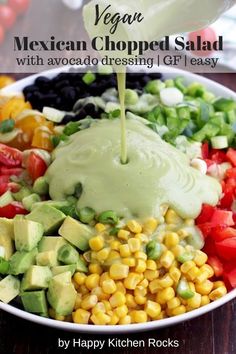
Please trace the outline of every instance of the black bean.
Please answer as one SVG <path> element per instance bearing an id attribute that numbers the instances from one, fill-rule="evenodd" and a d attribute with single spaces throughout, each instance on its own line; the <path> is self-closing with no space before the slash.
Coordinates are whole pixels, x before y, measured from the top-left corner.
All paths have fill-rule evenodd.
<path id="1" fill-rule="evenodd" d="M 54 88 L 56 91 L 60 91 L 62 88 L 70 86 L 70 84 L 69 80 L 64 80 L 57 82 L 54 86 Z"/>
<path id="2" fill-rule="evenodd" d="M 30 86 L 26 86 L 23 90 L 24 95 L 26 95 L 26 94 L 34 92 L 39 90 L 39 87 L 35 85 L 28 85 Z"/>
<path id="3" fill-rule="evenodd" d="M 51 80 L 46 77 L 42 76 L 40 76 L 35 80 L 35 84 L 40 88 L 44 88 L 47 87 L 47 88 L 51 86 Z"/>
<path id="4" fill-rule="evenodd" d="M 152 80 L 157 79 L 161 79 L 162 78 L 162 74 L 160 73 L 150 73 L 149 76 L 150 76 Z"/>
<path id="5" fill-rule="evenodd" d="M 62 124 L 66 124 L 74 120 L 75 116 L 67 114 L 68 115 L 65 115 L 61 123 Z"/>
<path id="6" fill-rule="evenodd" d="M 85 105 L 84 108 L 83 108 L 87 115 L 89 115 L 93 117 L 96 116 L 96 115 L 98 111 L 95 105 L 91 103 L 89 103 Z"/>

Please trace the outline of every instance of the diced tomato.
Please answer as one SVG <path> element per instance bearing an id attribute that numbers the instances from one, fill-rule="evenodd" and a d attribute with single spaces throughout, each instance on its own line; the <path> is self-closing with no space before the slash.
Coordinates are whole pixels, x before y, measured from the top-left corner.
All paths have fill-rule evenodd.
<path id="1" fill-rule="evenodd" d="M 17 214 L 21 214 L 24 215 L 28 213 L 28 211 L 23 207 L 22 203 L 18 202 L 13 202 L 5 206 L 0 208 L 0 217 L 3 217 L 11 219 L 15 217 Z"/>
<path id="2" fill-rule="evenodd" d="M 233 216 L 233 212 L 232 211 L 228 211 L 222 210 L 216 209 L 218 210 L 215 210 L 210 221 L 211 221 L 213 227 L 214 226 L 222 225 L 229 226 L 233 226 L 234 224 Z"/>
<path id="3" fill-rule="evenodd" d="M 235 150 L 231 148 L 229 148 L 226 154 L 226 156 L 230 163 L 235 167 L 236 167 L 236 150 Z"/>
<path id="4" fill-rule="evenodd" d="M 228 282 L 231 286 L 232 288 L 236 288 L 236 268 L 232 269 L 232 270 L 228 272 L 224 272 L 224 279 L 226 283 Z"/>
<path id="5" fill-rule="evenodd" d="M 20 187 L 17 183 L 11 182 L 9 183 L 4 183 L 0 184 L 0 196 L 4 194 L 5 192 L 10 191 L 14 193 L 19 191 Z"/>
<path id="6" fill-rule="evenodd" d="M 31 152 L 28 159 L 27 164 L 27 170 L 29 174 L 29 175 L 32 179 L 34 181 L 38 178 L 44 175 L 47 169 L 47 165 L 43 159 L 35 153 L 33 152 Z"/>
<path id="7" fill-rule="evenodd" d="M 14 148 L 12 148 L 3 144 L 0 144 L 0 163 L 8 167 L 14 167 L 21 166 L 22 162 L 22 152 Z"/>
<path id="8" fill-rule="evenodd" d="M 8 175 L 4 175 L 0 176 L 0 185 L 6 183 L 8 183 L 10 180 L 10 176 Z"/>
<path id="9" fill-rule="evenodd" d="M 227 188 L 231 188 L 233 191 L 236 187 L 236 179 L 232 178 L 229 178 L 225 181 L 226 183 L 225 189 L 227 186 Z"/>
<path id="10" fill-rule="evenodd" d="M 217 227 L 212 229 L 211 233 L 211 237 L 217 242 L 219 242 L 225 239 L 233 237 L 236 237 L 236 229 L 235 229 L 231 227 L 219 226 Z"/>
<path id="11" fill-rule="evenodd" d="M 198 224 L 202 224 L 208 222 L 212 217 L 216 209 L 216 208 L 212 206 L 207 204 L 203 204 L 201 214 L 197 217 L 196 222 Z"/>
<path id="12" fill-rule="evenodd" d="M 18 176 L 22 174 L 23 170 L 22 168 L 9 168 L 5 166 L 1 166 L 3 167 L 0 167 L 0 173 L 5 176 Z"/>
<path id="13" fill-rule="evenodd" d="M 214 240 L 210 237 L 209 237 L 205 239 L 205 244 L 203 250 L 208 256 L 213 255 L 214 257 L 217 253 L 217 251 L 216 246 Z"/>
<path id="14" fill-rule="evenodd" d="M 222 150 L 212 149 L 210 155 L 210 159 L 218 164 L 219 164 L 223 163 L 227 161 L 227 159 L 226 155 Z"/>
<path id="15" fill-rule="evenodd" d="M 209 222 L 202 224 L 198 224 L 197 226 L 201 231 L 204 237 L 205 238 L 209 236 L 211 232 L 212 228 L 212 224 Z"/>
<path id="16" fill-rule="evenodd" d="M 206 142 L 202 144 L 201 150 L 202 154 L 202 158 L 205 160 L 209 158 L 209 144 Z"/>
<path id="17" fill-rule="evenodd" d="M 236 167 L 232 167 L 234 168 L 229 168 L 226 172 L 226 177 L 231 178 L 232 178 L 236 179 Z"/>
<path id="18" fill-rule="evenodd" d="M 220 207 L 226 209 L 224 208 L 228 209 L 231 208 L 234 198 L 234 193 L 231 188 L 228 192 L 226 188 L 223 196 L 220 201 Z"/>
<path id="19" fill-rule="evenodd" d="M 216 277 L 218 277 L 222 275 L 223 273 L 223 265 L 219 258 L 216 256 L 211 256 L 207 258 L 209 259 L 208 260 L 207 262 L 213 269 Z"/>
<path id="20" fill-rule="evenodd" d="M 215 162 L 209 159 L 205 159 L 206 165 L 207 163 L 207 168 L 211 167 L 214 163 L 215 165 Z"/>
<path id="21" fill-rule="evenodd" d="M 226 260 L 236 259 L 236 237 L 230 237 L 232 238 L 227 238 L 223 240 L 220 242 L 216 242 L 216 247 L 218 255 L 222 258 Z"/>

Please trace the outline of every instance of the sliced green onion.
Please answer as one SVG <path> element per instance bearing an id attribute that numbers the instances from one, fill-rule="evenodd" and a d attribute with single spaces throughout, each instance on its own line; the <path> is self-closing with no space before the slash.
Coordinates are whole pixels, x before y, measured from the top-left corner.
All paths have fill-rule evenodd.
<path id="1" fill-rule="evenodd" d="M 188 252 L 184 252 L 184 253 L 178 256 L 177 259 L 180 263 L 184 263 L 193 259 L 194 257 L 193 253 Z"/>
<path id="2" fill-rule="evenodd" d="M 83 77 L 82 79 L 85 84 L 89 85 L 93 83 L 96 79 L 96 75 L 90 71 L 88 71 Z"/>
<path id="3" fill-rule="evenodd" d="M 81 183 L 78 183 L 75 187 L 74 195 L 78 200 L 81 196 L 83 191 L 83 187 Z"/>
<path id="4" fill-rule="evenodd" d="M 160 243 L 156 241 L 152 240 L 146 246 L 146 252 L 148 259 L 156 260 L 159 259 L 162 253 L 162 247 Z"/>
<path id="5" fill-rule="evenodd" d="M 82 223 L 89 224 L 93 219 L 94 221 L 95 215 L 96 214 L 94 210 L 95 209 L 93 209 L 89 207 L 85 207 L 81 209 L 80 209 L 78 213 L 79 219 Z"/>
<path id="6" fill-rule="evenodd" d="M 5 258 L 0 257 L 0 274 L 7 274 L 9 269 L 9 262 L 4 259 Z"/>
<path id="7" fill-rule="evenodd" d="M 194 293 L 189 287 L 187 280 L 185 278 L 181 278 L 179 282 L 177 288 L 177 294 L 184 299 L 189 299 L 193 297 L 194 297 Z"/>
<path id="8" fill-rule="evenodd" d="M 13 131 L 15 125 L 15 121 L 12 119 L 9 119 L 2 121 L 0 125 L 0 133 L 4 133 L 2 134 L 8 133 L 12 131 Z"/>
<path id="9" fill-rule="evenodd" d="M 117 215 L 114 211 L 108 210 L 110 211 L 106 211 L 102 213 L 98 216 L 98 221 L 101 223 L 105 224 L 109 224 L 114 225 L 118 223 L 119 219 Z"/>

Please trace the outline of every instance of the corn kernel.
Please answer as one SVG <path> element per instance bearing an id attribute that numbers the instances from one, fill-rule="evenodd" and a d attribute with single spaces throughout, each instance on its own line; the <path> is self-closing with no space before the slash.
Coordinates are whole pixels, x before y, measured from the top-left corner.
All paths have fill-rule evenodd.
<path id="1" fill-rule="evenodd" d="M 93 274 L 100 274 L 98 275 L 102 274 L 103 270 L 101 266 L 101 265 L 94 263 L 93 263 L 89 265 L 89 272 Z"/>
<path id="2" fill-rule="evenodd" d="M 163 319 L 167 317 L 165 311 L 163 311 L 165 310 L 161 311 L 161 313 L 157 316 L 152 319 L 154 320 L 159 320 Z"/>
<path id="3" fill-rule="evenodd" d="M 135 234 L 135 238 L 139 239 L 141 243 L 144 243 L 145 244 L 149 242 L 149 237 L 143 233 L 137 233 L 139 234 Z"/>
<path id="4" fill-rule="evenodd" d="M 126 301 L 126 299 L 125 295 L 121 292 L 117 292 L 119 291 L 115 292 L 110 298 L 109 301 L 111 305 L 113 308 L 116 307 L 124 305 Z"/>
<path id="5" fill-rule="evenodd" d="M 207 295 L 212 291 L 213 287 L 213 282 L 209 281 L 211 280 L 206 280 L 202 283 L 196 283 L 195 287 L 197 292 L 202 295 Z"/>
<path id="6" fill-rule="evenodd" d="M 146 288 L 148 287 L 149 283 L 147 279 L 143 279 L 138 285 L 139 286 Z"/>
<path id="7" fill-rule="evenodd" d="M 90 312 L 80 308 L 81 309 L 78 309 L 74 312 L 72 314 L 73 322 L 79 324 L 88 324 L 90 316 L 91 315 Z"/>
<path id="8" fill-rule="evenodd" d="M 132 317 L 131 317 L 133 321 L 133 322 L 138 323 L 142 323 L 147 322 L 148 319 L 147 314 L 145 311 L 140 310 L 136 310 L 132 312 Z"/>
<path id="9" fill-rule="evenodd" d="M 82 300 L 82 294 L 77 293 L 74 307 L 74 310 L 78 310 L 76 309 L 80 308 Z"/>
<path id="10" fill-rule="evenodd" d="M 99 283 L 99 278 L 100 280 L 99 274 L 92 274 L 88 276 L 87 277 L 85 281 L 85 284 L 88 289 L 91 290 L 94 288 L 98 287 Z"/>
<path id="11" fill-rule="evenodd" d="M 126 305 L 130 308 L 135 308 L 137 307 L 137 303 L 136 303 L 133 295 L 131 294 L 127 294 L 125 295 L 126 297 Z"/>
<path id="12" fill-rule="evenodd" d="M 144 296 L 139 295 L 135 296 L 135 302 L 139 305 L 143 305 L 147 302 L 147 298 Z"/>
<path id="13" fill-rule="evenodd" d="M 110 317 L 110 320 L 109 325 L 116 325 L 119 321 L 120 320 L 118 316 L 114 314 L 113 313 Z"/>
<path id="14" fill-rule="evenodd" d="M 201 307 L 206 305 L 210 303 L 210 300 L 208 296 L 207 295 L 203 295 L 205 296 L 202 296 L 201 301 Z"/>
<path id="15" fill-rule="evenodd" d="M 106 262 L 112 262 L 116 260 L 120 260 L 120 256 L 119 252 L 115 251 L 116 250 L 111 250 L 106 260 Z"/>
<path id="16" fill-rule="evenodd" d="M 179 244 L 179 238 L 178 234 L 174 232 L 169 232 L 171 233 L 167 233 L 165 236 L 164 242 L 167 248 L 170 249 L 174 247 Z"/>
<path id="17" fill-rule="evenodd" d="M 101 223 L 97 223 L 95 226 L 95 228 L 98 233 L 102 233 L 102 232 L 106 231 L 106 226 L 105 225 Z"/>
<path id="18" fill-rule="evenodd" d="M 138 295 L 142 296 L 146 296 L 147 294 L 147 288 L 145 288 L 141 286 L 137 286 L 134 291 L 134 296 L 138 296 Z"/>
<path id="19" fill-rule="evenodd" d="M 148 235 L 149 235 L 153 234 L 156 229 L 158 225 L 158 220 L 154 218 L 151 218 L 147 219 L 144 223 L 143 228 L 143 232 Z"/>
<path id="20" fill-rule="evenodd" d="M 157 270 L 157 265 L 155 261 L 150 259 L 149 258 L 146 262 L 146 268 L 149 270 L 155 270 L 153 271 Z"/>
<path id="21" fill-rule="evenodd" d="M 97 256 L 96 257 L 99 262 L 105 262 L 103 261 L 107 260 L 108 257 L 110 253 L 110 248 L 103 248 L 103 249 L 97 252 Z"/>
<path id="22" fill-rule="evenodd" d="M 120 245 L 119 249 L 121 257 L 129 257 L 131 256 L 131 252 L 128 244 L 122 244 L 124 245 Z"/>
<path id="23" fill-rule="evenodd" d="M 90 248 L 94 251 L 98 251 L 102 249 L 104 246 L 104 240 L 102 236 L 97 236 L 95 237 L 94 237 L 89 240 L 89 244 Z"/>
<path id="24" fill-rule="evenodd" d="M 92 310 L 92 314 L 96 314 L 100 312 L 106 313 L 106 309 L 103 303 L 102 302 L 98 302 L 93 308 Z"/>
<path id="25" fill-rule="evenodd" d="M 181 229 L 177 231 L 178 235 L 179 235 L 181 240 L 184 239 L 189 236 L 189 235 L 188 231 L 184 229 Z"/>
<path id="26" fill-rule="evenodd" d="M 149 289 L 151 293 L 151 294 L 155 294 L 159 291 L 163 289 L 162 288 L 159 282 L 159 279 L 156 279 L 152 281 L 149 284 Z"/>
<path id="27" fill-rule="evenodd" d="M 134 253 L 140 250 L 141 246 L 141 243 L 139 239 L 135 238 L 131 238 L 128 240 L 128 244 L 131 252 Z"/>
<path id="28" fill-rule="evenodd" d="M 85 310 L 88 310 L 92 308 L 96 305 L 98 301 L 98 297 L 95 295 L 88 295 L 84 298 L 83 299 L 81 303 L 81 308 Z"/>
<path id="29" fill-rule="evenodd" d="M 214 272 L 213 268 L 209 265 L 208 264 L 204 264 L 200 269 L 202 271 L 207 271 L 209 275 L 208 278 L 210 278 L 214 276 Z"/>
<path id="30" fill-rule="evenodd" d="M 170 251 L 168 250 L 164 252 L 161 256 L 159 261 L 161 265 L 165 268 L 170 268 L 175 258 L 173 253 Z"/>
<path id="31" fill-rule="evenodd" d="M 127 222 L 127 226 L 129 230 L 133 233 L 137 234 L 142 232 L 142 227 L 138 222 L 134 220 L 131 220 Z"/>
<path id="32" fill-rule="evenodd" d="M 196 266 L 195 266 L 191 268 L 187 273 L 189 279 L 193 281 L 198 275 L 199 273 L 199 268 Z"/>
<path id="33" fill-rule="evenodd" d="M 195 278 L 195 282 L 198 283 L 203 283 L 205 281 L 209 278 L 209 274 L 208 271 L 202 271 L 202 269 L 200 268 L 198 276 Z"/>
<path id="34" fill-rule="evenodd" d="M 208 257 L 207 258 L 207 254 L 206 254 L 200 250 L 196 250 L 195 252 L 195 256 L 193 260 L 198 267 L 200 267 L 204 265 L 207 261 Z"/>
<path id="35" fill-rule="evenodd" d="M 83 295 L 85 295 L 89 293 L 89 291 L 87 287 L 83 284 L 79 286 L 78 291 L 80 293 Z"/>
<path id="36" fill-rule="evenodd" d="M 174 210 L 170 209 L 169 208 L 165 215 L 165 220 L 167 224 L 179 224 L 183 221 L 177 214 Z"/>
<path id="37" fill-rule="evenodd" d="M 177 307 L 172 310 L 172 316 L 175 316 L 183 314 L 186 312 L 186 307 L 183 305 L 181 305 Z"/>
<path id="38" fill-rule="evenodd" d="M 172 310 L 177 307 L 181 305 L 181 301 L 178 299 L 180 298 L 174 297 L 173 298 L 167 301 L 167 305 L 168 309 Z"/>
<path id="39" fill-rule="evenodd" d="M 157 293 L 156 302 L 157 302 L 162 305 L 163 305 L 168 301 L 175 297 L 175 292 L 173 288 L 172 287 L 168 287 L 162 290 Z"/>
<path id="40" fill-rule="evenodd" d="M 181 245 L 176 245 L 176 246 L 171 249 L 171 250 L 175 257 L 177 257 L 184 253 L 185 251 L 184 247 Z"/>
<path id="41" fill-rule="evenodd" d="M 140 281 L 140 275 L 136 273 L 132 272 L 130 272 L 124 281 L 124 285 L 126 289 L 133 290 L 134 290 Z"/>
<path id="42" fill-rule="evenodd" d="M 158 278 L 159 274 L 158 270 L 146 270 L 144 273 L 144 277 L 149 281 L 151 281 Z"/>
<path id="43" fill-rule="evenodd" d="M 127 241 L 130 235 L 130 232 L 126 230 L 121 229 L 121 231 L 120 229 L 117 235 L 118 238 L 124 241 Z"/>
<path id="44" fill-rule="evenodd" d="M 111 311 L 111 307 L 110 302 L 106 300 L 102 300 L 102 302 L 104 305 L 106 311 L 108 314 L 108 311 Z"/>
<path id="45" fill-rule="evenodd" d="M 145 260 L 139 259 L 137 259 L 136 262 L 135 272 L 140 273 L 141 273 L 145 272 L 146 268 L 146 264 Z"/>
<path id="46" fill-rule="evenodd" d="M 109 323 L 111 319 L 111 317 L 104 313 L 100 312 L 101 313 L 93 314 L 90 319 L 95 325 L 105 325 Z"/>
<path id="47" fill-rule="evenodd" d="M 181 271 L 176 267 L 172 265 L 169 270 L 169 274 L 172 279 L 173 279 L 175 283 L 179 283 L 178 282 L 181 276 Z"/>
<path id="48" fill-rule="evenodd" d="M 109 271 L 111 279 L 118 280 L 127 278 L 127 277 L 129 273 L 129 267 L 127 265 L 123 264 L 112 264 Z"/>
<path id="49" fill-rule="evenodd" d="M 141 259 L 146 261 L 147 259 L 147 254 L 141 251 L 138 251 L 134 253 L 134 257 L 137 259 Z"/>
<path id="50" fill-rule="evenodd" d="M 226 295 L 227 291 L 226 287 L 225 286 L 221 286 L 211 292 L 209 295 L 209 299 L 213 301 L 214 301 L 221 298 L 222 296 Z"/>
<path id="51" fill-rule="evenodd" d="M 130 267 L 134 267 L 136 263 L 136 262 L 135 258 L 131 257 L 126 257 L 128 258 L 123 258 L 122 261 L 122 263 Z"/>
<path id="52" fill-rule="evenodd" d="M 159 283 L 162 288 L 166 288 L 170 287 L 174 284 L 173 280 L 170 276 L 169 274 L 165 274 L 160 280 L 159 278 Z"/>
<path id="53" fill-rule="evenodd" d="M 110 299 L 109 298 L 110 295 L 103 292 L 102 288 L 101 287 L 97 287 L 91 290 L 91 295 L 96 295 L 99 301 Z"/>
<path id="54" fill-rule="evenodd" d="M 195 286 L 196 285 L 192 282 L 189 282 L 188 284 L 191 291 L 195 292 L 196 291 Z"/>
<path id="55" fill-rule="evenodd" d="M 154 318 L 160 315 L 161 311 L 161 307 L 159 303 L 152 301 L 148 300 L 145 306 L 145 311 L 149 317 Z"/>
<path id="56" fill-rule="evenodd" d="M 213 289 L 216 289 L 222 286 L 226 286 L 225 285 L 223 281 L 215 281 L 213 284 Z"/>
<path id="57" fill-rule="evenodd" d="M 115 240 L 111 242 L 110 245 L 111 250 L 119 251 L 119 248 L 121 244 L 119 241 Z"/>
<path id="58" fill-rule="evenodd" d="M 122 325 L 131 324 L 131 316 L 129 315 L 127 315 L 122 318 L 120 318 L 119 323 L 119 325 Z"/>
<path id="59" fill-rule="evenodd" d="M 115 314 L 120 318 L 122 318 L 128 314 L 128 307 L 126 305 L 122 305 L 117 307 L 114 309 L 114 314 Z"/>
<path id="60" fill-rule="evenodd" d="M 107 279 L 109 280 L 104 280 L 101 287 L 104 292 L 104 293 L 109 294 L 113 294 L 117 289 L 117 287 L 115 281 L 112 279 Z"/>
<path id="61" fill-rule="evenodd" d="M 74 274 L 73 279 L 77 285 L 83 285 L 85 283 L 86 275 L 83 273 L 78 272 Z"/>
<path id="62" fill-rule="evenodd" d="M 103 281 L 111 279 L 110 278 L 109 273 L 107 272 L 105 272 L 101 274 L 100 279 L 100 287 L 101 285 L 103 282 Z"/>
<path id="63" fill-rule="evenodd" d="M 196 309 L 200 307 L 201 305 L 201 295 L 197 293 L 195 293 L 193 297 L 187 300 L 187 305 L 192 309 Z"/>
<path id="64" fill-rule="evenodd" d="M 183 263 L 180 268 L 181 272 L 184 273 L 188 273 L 191 268 L 195 267 L 195 263 L 192 261 L 188 261 L 184 263 Z"/>
<path id="65" fill-rule="evenodd" d="M 124 294 L 126 294 L 126 289 L 122 281 L 118 281 L 116 282 L 117 290 L 117 291 L 122 292 Z"/>

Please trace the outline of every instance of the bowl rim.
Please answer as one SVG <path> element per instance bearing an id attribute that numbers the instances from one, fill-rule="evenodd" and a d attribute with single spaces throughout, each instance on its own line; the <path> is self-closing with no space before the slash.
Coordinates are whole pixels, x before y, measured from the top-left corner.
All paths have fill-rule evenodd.
<path id="1" fill-rule="evenodd" d="M 82 333 L 97 334 L 120 334 L 136 332 L 136 333 L 172 326 L 182 322 L 187 321 L 205 314 L 219 307 L 236 298 L 236 289 L 232 290 L 221 298 L 200 308 L 191 311 L 184 314 L 159 320 L 139 324 L 119 325 L 87 325 L 64 322 L 38 316 L 17 308 L 11 305 L 0 302 L 0 310 L 2 310 L 25 320 L 49 327 L 66 331 Z M 236 99 L 236 93 L 224 86 L 214 81 L 199 75 L 188 72 L 180 69 L 163 66 L 153 67 L 153 69 L 147 72 L 159 72 L 168 78 L 179 76 L 183 76 L 186 81 L 189 82 L 197 81 L 207 86 L 211 90 L 217 94 Z M 42 75 L 51 78 L 62 72 L 65 72 L 69 71 L 70 67 L 63 67 L 54 69 L 37 74 L 31 75 L 16 82 L 1 90 L 0 89 L 0 94 L 11 94 L 20 93 L 24 87 L 30 84 L 38 77 Z M 135 72 L 140 71 L 141 67 L 132 67 L 131 71 Z"/>

